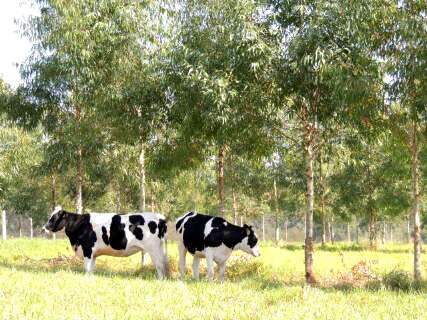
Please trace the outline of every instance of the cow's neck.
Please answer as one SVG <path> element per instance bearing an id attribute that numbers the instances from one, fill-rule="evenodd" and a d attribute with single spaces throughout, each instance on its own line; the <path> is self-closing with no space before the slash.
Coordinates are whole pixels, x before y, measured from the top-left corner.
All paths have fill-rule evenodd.
<path id="1" fill-rule="evenodd" d="M 65 226 L 65 232 L 70 238 L 70 235 L 74 234 L 81 226 L 84 221 L 89 221 L 89 216 L 90 215 L 86 214 L 81 215 L 76 213 L 66 212 L 67 216 L 66 215 L 67 222 Z"/>

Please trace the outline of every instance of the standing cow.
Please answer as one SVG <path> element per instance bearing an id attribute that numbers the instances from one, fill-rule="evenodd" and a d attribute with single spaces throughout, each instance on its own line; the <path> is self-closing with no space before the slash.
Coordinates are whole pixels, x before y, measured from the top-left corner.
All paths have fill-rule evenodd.
<path id="1" fill-rule="evenodd" d="M 163 248 L 163 243 L 165 239 L 167 230 L 166 221 L 163 215 L 156 213 L 138 213 L 122 215 L 111 213 L 102 213 L 78 214 L 65 211 L 60 206 L 55 208 L 50 218 L 44 227 L 45 230 L 55 232 L 59 231 L 65 228 L 65 233 L 69 239 L 72 247 L 78 257 L 84 257 L 84 264 L 86 272 L 92 272 L 95 267 L 95 261 L 98 256 L 105 255 L 121 257 L 126 257 L 134 254 L 138 252 L 148 252 L 156 268 L 158 277 L 163 278 L 166 274 L 166 257 Z"/>
<path id="2" fill-rule="evenodd" d="M 201 257 L 205 257 L 207 262 L 208 279 L 212 281 L 214 277 L 213 262 L 216 262 L 219 268 L 220 280 L 224 280 L 226 262 L 234 249 L 239 249 L 256 257 L 260 255 L 257 237 L 252 228 L 246 224 L 242 227 L 231 224 L 222 218 L 189 212 L 176 220 L 176 229 L 179 241 L 179 266 L 181 277 L 185 275 L 185 263 L 187 250 L 193 255 L 193 278 L 199 279 L 199 263 Z"/>

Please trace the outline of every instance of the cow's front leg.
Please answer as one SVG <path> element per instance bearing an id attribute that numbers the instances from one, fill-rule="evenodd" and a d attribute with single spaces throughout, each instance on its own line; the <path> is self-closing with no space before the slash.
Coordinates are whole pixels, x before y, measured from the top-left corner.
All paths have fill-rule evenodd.
<path id="1" fill-rule="evenodd" d="M 141 253 L 141 265 L 143 266 L 148 265 L 148 254 L 142 250 Z"/>
<path id="2" fill-rule="evenodd" d="M 213 253 L 211 250 L 207 249 L 206 250 L 206 256 L 207 270 L 207 274 L 208 280 L 212 281 L 214 278 L 214 264 Z"/>
<path id="3" fill-rule="evenodd" d="M 200 259 L 199 257 L 195 255 L 193 258 L 192 270 L 193 272 L 193 278 L 197 280 L 199 279 L 199 269 Z"/>
<path id="4" fill-rule="evenodd" d="M 185 276 L 186 258 L 187 250 L 182 242 L 180 242 L 179 245 L 179 269 L 181 278 L 184 278 Z"/>
<path id="5" fill-rule="evenodd" d="M 219 271 L 219 277 L 221 282 L 224 282 L 225 273 L 226 263 L 225 261 L 221 263 L 218 263 Z"/>
<path id="6" fill-rule="evenodd" d="M 84 257 L 84 265 L 86 273 L 92 273 L 94 271 L 95 267 L 96 258 L 92 256 L 93 257 L 87 258 L 89 257 Z"/>

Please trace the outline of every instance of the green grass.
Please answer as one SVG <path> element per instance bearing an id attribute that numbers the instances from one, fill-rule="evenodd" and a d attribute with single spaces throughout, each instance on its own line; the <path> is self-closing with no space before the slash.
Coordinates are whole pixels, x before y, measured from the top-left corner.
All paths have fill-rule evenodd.
<path id="1" fill-rule="evenodd" d="M 304 287 L 303 274 L 303 251 L 300 244 L 278 247 L 267 245 L 262 247 L 262 256 L 258 258 L 248 258 L 244 255 L 233 254 L 233 258 L 227 271 L 225 283 L 201 281 L 191 281 L 190 272 L 184 282 L 177 278 L 177 250 L 174 244 L 168 245 L 171 272 L 170 279 L 161 281 L 156 279 L 154 270 L 151 266 L 140 268 L 140 254 L 127 258 L 99 257 L 97 263 L 97 269 L 94 275 L 84 275 L 82 263 L 73 257 L 67 241 L 15 239 L 0 242 L 0 319 L 202 319 L 427 319 L 426 290 L 395 291 L 387 289 L 381 280 L 383 276 L 397 270 L 411 272 L 412 258 L 409 245 L 387 246 L 375 252 L 340 244 L 316 249 L 315 256 L 315 269 L 319 282 L 317 287 Z"/>

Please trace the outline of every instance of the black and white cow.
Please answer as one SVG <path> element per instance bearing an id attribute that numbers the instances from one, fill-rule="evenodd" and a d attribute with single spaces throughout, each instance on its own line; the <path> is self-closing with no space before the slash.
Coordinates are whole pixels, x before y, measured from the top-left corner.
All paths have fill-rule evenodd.
<path id="1" fill-rule="evenodd" d="M 95 261 L 98 256 L 105 255 L 121 257 L 126 257 L 134 254 L 138 252 L 147 252 L 150 256 L 156 268 L 158 277 L 163 278 L 166 274 L 166 258 L 163 246 L 166 235 L 167 229 L 165 217 L 160 214 L 147 212 L 122 215 L 111 213 L 93 213 L 80 215 L 75 213 L 67 212 L 60 207 L 56 207 L 44 228 L 47 231 L 57 232 L 65 228 L 65 232 L 76 255 L 83 258 L 86 272 L 93 272 L 95 265 Z"/>
<path id="2" fill-rule="evenodd" d="M 216 262 L 219 268 L 220 280 L 224 280 L 226 262 L 234 249 L 239 249 L 256 257 L 260 255 L 257 236 L 251 227 L 246 224 L 242 227 L 231 224 L 222 218 L 190 212 L 177 219 L 176 224 L 176 230 L 178 235 L 179 245 L 179 266 L 181 277 L 185 275 L 186 254 L 188 250 L 193 256 L 193 278 L 199 279 L 199 263 L 201 257 L 205 257 L 207 262 L 208 279 L 212 280 L 214 277 L 213 262 Z"/>

